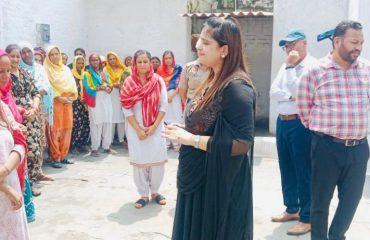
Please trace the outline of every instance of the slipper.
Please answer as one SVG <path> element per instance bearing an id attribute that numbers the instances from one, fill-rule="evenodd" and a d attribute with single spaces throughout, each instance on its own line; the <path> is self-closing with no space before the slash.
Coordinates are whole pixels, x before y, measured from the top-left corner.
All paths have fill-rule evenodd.
<path id="1" fill-rule="evenodd" d="M 158 194 L 153 198 L 152 198 L 157 204 L 162 205 L 166 205 L 166 201 L 165 197 L 160 194 Z"/>
<path id="2" fill-rule="evenodd" d="M 41 195 L 41 191 L 39 189 L 32 187 L 31 188 L 32 196 L 37 197 Z"/>
<path id="3" fill-rule="evenodd" d="M 60 162 L 63 164 L 74 164 L 74 161 L 67 158 L 66 158 Z"/>
<path id="4" fill-rule="evenodd" d="M 99 157 L 100 155 L 97 150 L 93 150 L 92 152 L 91 150 L 90 156 L 95 157 Z"/>
<path id="5" fill-rule="evenodd" d="M 59 162 L 51 162 L 50 165 L 51 167 L 56 168 L 58 169 L 63 167 L 61 163 Z"/>
<path id="6" fill-rule="evenodd" d="M 56 180 L 52 177 L 47 175 L 41 174 L 37 179 L 37 181 L 54 181 Z"/>
<path id="7" fill-rule="evenodd" d="M 103 152 L 107 154 L 109 154 L 116 155 L 117 153 L 117 152 L 110 148 L 108 149 L 104 149 L 104 151 Z"/>
<path id="8" fill-rule="evenodd" d="M 135 208 L 139 209 L 144 207 L 148 204 L 149 200 L 146 200 L 142 198 L 141 198 L 135 202 L 135 204 Z M 141 206 L 137 206 L 136 204 L 138 204 Z"/>

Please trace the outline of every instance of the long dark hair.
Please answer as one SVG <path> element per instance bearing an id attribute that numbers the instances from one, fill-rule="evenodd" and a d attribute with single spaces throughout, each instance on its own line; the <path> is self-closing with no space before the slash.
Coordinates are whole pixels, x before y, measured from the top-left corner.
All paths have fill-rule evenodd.
<path id="1" fill-rule="evenodd" d="M 208 105 L 216 96 L 219 92 L 221 90 L 229 84 L 232 79 L 231 77 L 238 72 L 242 72 L 242 79 L 246 81 L 249 86 L 254 87 L 249 75 L 249 70 L 246 64 L 244 45 L 242 41 L 240 26 L 236 19 L 230 17 L 226 19 L 214 17 L 207 20 L 204 26 L 212 38 L 217 41 L 220 47 L 227 45 L 228 47 L 228 53 L 224 60 L 219 76 L 214 80 L 215 74 L 213 70 L 212 70 L 207 80 L 203 82 L 198 89 L 196 94 L 199 95 L 202 89 L 203 89 L 212 82 L 212 86 L 208 90 L 202 101 L 198 104 L 197 109 L 201 109 Z"/>

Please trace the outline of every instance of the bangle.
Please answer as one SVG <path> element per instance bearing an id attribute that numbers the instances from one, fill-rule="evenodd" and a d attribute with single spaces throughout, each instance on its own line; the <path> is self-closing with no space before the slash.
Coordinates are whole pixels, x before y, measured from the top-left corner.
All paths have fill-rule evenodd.
<path id="1" fill-rule="evenodd" d="M 10 174 L 10 170 L 4 165 L 2 167 L 4 168 L 8 176 Z"/>
<path id="2" fill-rule="evenodd" d="M 153 125 L 157 128 L 158 128 L 158 126 L 154 121 Z"/>

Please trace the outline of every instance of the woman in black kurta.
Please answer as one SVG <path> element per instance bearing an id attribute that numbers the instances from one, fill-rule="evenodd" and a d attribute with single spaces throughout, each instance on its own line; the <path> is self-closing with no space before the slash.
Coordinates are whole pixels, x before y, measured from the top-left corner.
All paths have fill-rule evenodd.
<path id="1" fill-rule="evenodd" d="M 79 153 L 77 152 L 85 153 L 89 151 L 89 146 L 88 148 L 90 132 L 89 118 L 88 111 L 86 105 L 83 101 L 82 96 L 82 85 L 83 75 L 85 67 L 85 60 L 83 56 L 77 55 L 74 59 L 72 66 L 72 73 L 75 79 L 78 95 L 77 99 L 73 101 L 72 105 L 73 107 L 73 125 L 71 141 L 71 148 L 72 153 Z"/>
<path id="2" fill-rule="evenodd" d="M 242 49 L 239 29 L 233 20 L 223 20 L 214 18 L 207 21 L 197 45 L 199 58 L 202 63 L 212 68 L 212 72 L 209 79 L 203 84 L 195 99 L 188 104 L 185 111 L 185 130 L 177 126 L 171 125 L 166 128 L 165 137 L 178 140 L 182 145 L 180 152 L 177 180 L 178 192 L 172 239 L 177 240 L 253 240 L 253 217 L 251 165 L 247 154 L 252 144 L 254 136 L 254 117 L 253 108 L 255 101 L 254 89 L 247 73 L 242 55 Z"/>

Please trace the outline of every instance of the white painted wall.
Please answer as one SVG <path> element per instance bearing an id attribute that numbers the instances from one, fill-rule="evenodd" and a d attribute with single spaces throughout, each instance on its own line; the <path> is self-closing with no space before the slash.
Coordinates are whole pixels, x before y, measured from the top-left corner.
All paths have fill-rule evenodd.
<path id="1" fill-rule="evenodd" d="M 304 3 L 300 0 L 292 0 L 288 1 L 282 0 L 274 0 L 274 15 L 273 46 L 271 76 L 271 82 L 274 80 L 281 65 L 285 59 L 285 53 L 278 46 L 278 41 L 285 36 L 290 29 L 295 28 L 300 28 L 304 30 L 308 38 L 309 48 L 309 52 L 315 57 L 320 58 L 326 55 L 332 49 L 330 40 L 325 40 L 319 43 L 316 40 L 317 35 L 322 32 L 333 28 L 342 20 L 347 19 L 349 15 L 349 0 L 328 0 L 324 1 L 318 0 L 305 1 Z M 370 59 L 370 48 L 369 44 L 370 38 L 370 21 L 369 12 L 370 0 L 359 0 L 359 21 L 363 24 L 365 37 L 365 42 L 362 56 Z M 276 109 L 276 101 L 270 100 L 270 132 L 274 133 L 276 126 L 276 119 L 277 115 L 274 109 Z"/>
<path id="2" fill-rule="evenodd" d="M 168 49 L 173 50 L 178 63 L 183 64 L 193 59 L 190 49 L 190 19 L 179 16 L 186 11 L 186 0 L 141 0 L 129 1 L 107 0 L 103 1 L 94 0 L 0 0 L 0 46 L 4 48 L 9 44 L 26 40 L 36 45 L 36 23 L 50 24 L 51 34 L 51 43 L 60 46 L 63 51 L 67 53 L 71 62 L 74 48 L 83 47 L 88 53 L 93 51 L 103 55 L 110 50 L 116 51 L 121 56 L 131 55 L 137 50 L 143 48 L 160 57 L 164 51 Z"/>
<path id="3" fill-rule="evenodd" d="M 87 27 L 88 33 L 88 50 L 104 54 L 110 50 L 115 51 L 121 56 L 132 55 L 137 49 L 144 49 L 161 58 L 164 51 L 168 49 L 174 52 L 177 63 L 182 64 L 192 59 L 190 47 L 190 19 L 182 17 L 179 15 L 186 12 L 186 0 L 143 0 L 127 1 L 107 0 L 103 1 L 99 0 L 90 0 L 87 9 L 89 13 L 89 19 Z"/>
<path id="4" fill-rule="evenodd" d="M 87 46 L 86 17 L 85 12 L 86 0 L 80 0 L 66 1 L 60 0 L 0 0 L 0 46 L 4 48 L 11 43 L 17 43 L 21 41 L 28 41 L 35 46 L 36 42 L 36 24 L 41 23 L 50 24 L 50 34 L 51 38 L 50 43 L 57 45 L 70 56 L 73 56 L 73 51 L 76 47 Z"/>

